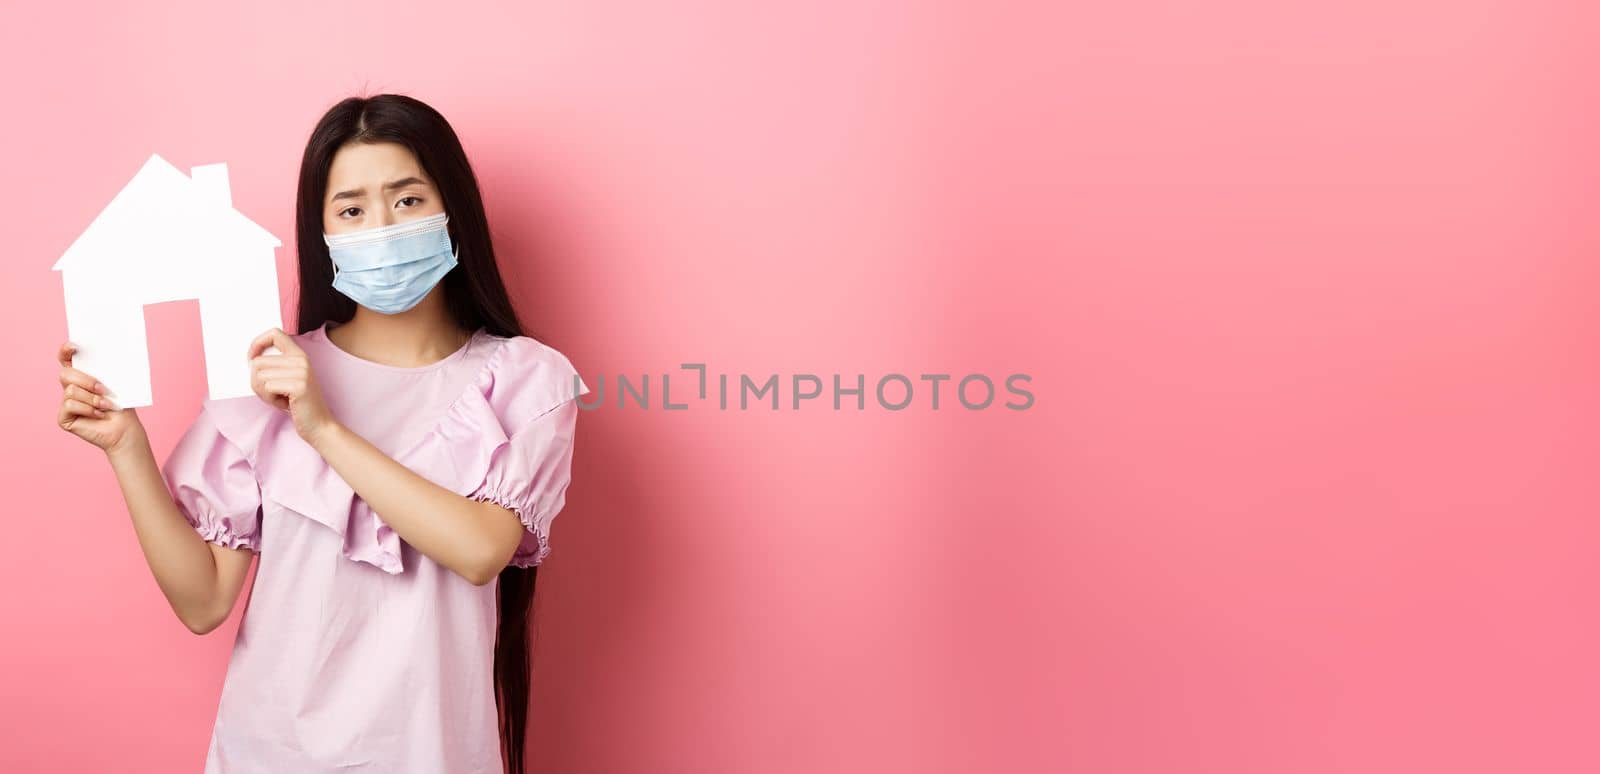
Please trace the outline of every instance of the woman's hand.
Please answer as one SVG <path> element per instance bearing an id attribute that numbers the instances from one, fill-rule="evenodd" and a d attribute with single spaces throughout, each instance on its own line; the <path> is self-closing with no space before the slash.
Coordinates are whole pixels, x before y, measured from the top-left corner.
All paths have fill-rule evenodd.
<path id="1" fill-rule="evenodd" d="M 280 328 L 271 328 L 254 339 L 249 350 L 252 389 L 263 400 L 279 409 L 290 413 L 298 434 L 310 444 L 320 435 L 338 426 L 326 404 L 305 352 Z M 261 354 L 268 346 L 275 346 L 281 354 Z"/>
<path id="2" fill-rule="evenodd" d="M 96 446 L 109 454 L 136 442 L 143 437 L 144 430 L 133 408 L 119 409 L 107 395 L 108 389 L 95 378 L 72 366 L 72 357 L 78 346 L 71 342 L 64 342 L 58 351 L 63 399 L 58 412 L 58 423 L 61 428 Z"/>

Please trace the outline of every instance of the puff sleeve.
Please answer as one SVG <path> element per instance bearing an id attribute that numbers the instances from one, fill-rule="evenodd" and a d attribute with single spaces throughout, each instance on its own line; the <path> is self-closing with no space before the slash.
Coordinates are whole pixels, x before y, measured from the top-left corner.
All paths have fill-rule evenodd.
<path id="1" fill-rule="evenodd" d="M 571 481 L 571 465 L 579 406 L 575 398 L 570 397 L 528 419 L 492 451 L 484 481 L 468 496 L 477 501 L 491 501 L 515 512 L 527 531 L 508 565 L 525 568 L 537 565 L 548 555 L 551 522 L 564 506 L 566 491 Z M 577 394 L 587 394 L 588 386 L 581 386 Z"/>
<path id="2" fill-rule="evenodd" d="M 234 549 L 244 548 L 256 552 L 260 551 L 259 535 L 261 495 L 256 476 L 245 454 L 222 433 L 210 412 L 203 407 L 197 417 L 177 443 L 161 469 L 166 484 L 183 516 L 207 542 Z"/>

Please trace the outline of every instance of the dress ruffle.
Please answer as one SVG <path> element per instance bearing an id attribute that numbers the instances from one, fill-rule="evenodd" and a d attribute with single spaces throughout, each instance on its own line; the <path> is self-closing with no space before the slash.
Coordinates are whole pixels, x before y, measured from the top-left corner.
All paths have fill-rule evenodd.
<path id="1" fill-rule="evenodd" d="M 563 508 L 565 491 L 571 479 L 570 470 L 578 406 L 574 400 L 564 400 L 532 416 L 506 440 L 497 443 L 491 452 L 482 484 L 467 496 L 475 500 L 493 502 L 514 512 L 527 530 L 509 562 L 512 566 L 527 567 L 539 564 L 549 552 L 548 540 L 551 519 Z"/>
<path id="2" fill-rule="evenodd" d="M 503 474 L 500 460 L 519 464 L 522 458 L 507 458 L 504 451 L 522 446 L 520 431 L 556 408 L 575 411 L 574 397 L 590 392 L 564 354 L 530 337 L 492 338 L 498 345 L 479 368 L 470 385 L 457 396 L 429 431 L 393 459 L 435 483 L 472 500 L 491 500 L 515 510 L 529 532 L 510 563 L 514 566 L 534 565 L 548 553 L 548 519 L 555 514 L 526 507 L 531 503 L 559 508 L 561 495 L 531 489 L 536 484 L 564 491 L 567 480 Z M 343 556 L 395 574 L 404 572 L 400 538 L 294 429 L 290 416 L 253 396 L 205 401 L 222 434 L 244 451 L 260 481 L 262 497 L 332 529 L 343 538 Z M 499 488 L 497 479 L 523 483 L 521 489 Z M 571 461 L 569 447 L 562 456 L 562 463 Z"/>
<path id="3" fill-rule="evenodd" d="M 262 491 L 256 485 L 256 476 L 244 454 L 217 430 L 210 414 L 201 411 L 162 464 L 162 476 L 183 518 L 207 541 L 232 549 L 260 550 L 258 525 Z"/>
<path id="4" fill-rule="evenodd" d="M 204 540 L 232 549 L 259 551 L 259 510 L 262 500 L 254 472 L 242 452 L 219 432 L 210 414 L 202 410 L 174 447 L 160 470 L 180 512 Z"/>

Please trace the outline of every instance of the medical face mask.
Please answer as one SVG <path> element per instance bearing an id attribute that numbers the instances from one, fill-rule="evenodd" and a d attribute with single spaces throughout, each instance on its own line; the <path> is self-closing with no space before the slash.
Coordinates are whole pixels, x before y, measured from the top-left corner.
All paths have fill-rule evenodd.
<path id="1" fill-rule="evenodd" d="M 342 234 L 324 236 L 335 271 L 333 287 L 363 306 L 385 314 L 395 314 L 409 310 L 422 300 L 457 263 L 457 250 L 453 250 L 446 226 L 447 213 L 439 213 L 414 221 Z"/>

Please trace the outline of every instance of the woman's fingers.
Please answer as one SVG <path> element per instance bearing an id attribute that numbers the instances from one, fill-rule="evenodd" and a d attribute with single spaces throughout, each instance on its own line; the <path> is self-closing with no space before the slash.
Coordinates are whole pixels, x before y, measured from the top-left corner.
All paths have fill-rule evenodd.
<path id="1" fill-rule="evenodd" d="M 58 351 L 58 361 L 61 366 L 59 378 L 63 388 L 63 400 L 58 415 L 58 424 L 64 429 L 69 429 L 76 418 L 104 419 L 108 416 L 109 400 L 101 396 L 108 390 L 99 380 L 72 366 L 72 358 L 78 347 L 72 342 L 63 342 Z"/>
<path id="2" fill-rule="evenodd" d="M 276 366 L 272 367 L 263 367 L 256 372 L 257 376 L 263 379 L 280 378 L 299 378 L 304 379 L 306 375 L 306 369 L 302 367 L 283 367 Z"/>
<path id="3" fill-rule="evenodd" d="M 250 365 L 258 371 L 277 368 L 288 369 L 299 369 L 303 370 L 308 367 L 308 362 L 304 357 L 286 354 L 280 355 L 267 354 L 255 357 L 250 360 Z"/>
<path id="4" fill-rule="evenodd" d="M 297 397 L 304 393 L 306 383 L 304 379 L 291 378 L 276 378 L 263 380 L 263 389 L 274 394 Z"/>
<path id="5" fill-rule="evenodd" d="M 59 351 L 59 361 L 62 366 L 59 376 L 62 387 L 76 385 L 91 393 L 105 394 L 108 390 L 105 386 L 92 376 L 72 366 L 72 355 L 76 352 L 77 348 L 75 344 L 68 342 L 63 344 Z"/>
<path id="6" fill-rule="evenodd" d="M 81 402 L 92 407 L 111 410 L 116 408 L 110 399 L 92 392 L 77 384 L 69 384 L 64 391 L 64 397 Z"/>
<path id="7" fill-rule="evenodd" d="M 88 392 L 98 394 L 105 394 L 105 387 L 93 377 L 75 368 L 67 367 L 61 370 L 59 378 L 63 387 L 77 386 Z"/>
<path id="8" fill-rule="evenodd" d="M 70 398 L 63 401 L 63 421 L 72 416 L 83 416 L 93 418 L 104 418 L 108 415 L 106 411 L 96 408 L 78 399 Z"/>
<path id="9" fill-rule="evenodd" d="M 290 363 L 275 363 L 259 367 L 254 372 L 255 378 L 263 383 L 274 380 L 297 379 L 302 382 L 306 381 L 307 369 L 304 365 L 298 365 Z"/>
<path id="10" fill-rule="evenodd" d="M 314 384 L 309 359 L 303 349 L 281 328 L 271 328 L 256 337 L 251 343 L 247 355 L 252 371 L 252 387 L 259 396 L 278 409 L 293 412 L 293 404 L 300 401 L 311 391 Z M 271 346 L 279 351 L 269 354 L 264 352 Z"/>
<path id="11" fill-rule="evenodd" d="M 275 327 L 267 330 L 252 340 L 247 357 L 253 360 L 269 346 L 276 347 L 282 355 L 304 355 L 303 350 L 280 328 Z"/>

